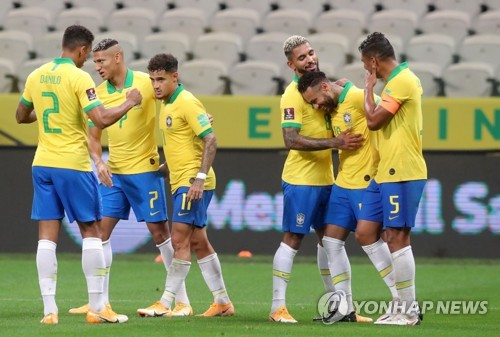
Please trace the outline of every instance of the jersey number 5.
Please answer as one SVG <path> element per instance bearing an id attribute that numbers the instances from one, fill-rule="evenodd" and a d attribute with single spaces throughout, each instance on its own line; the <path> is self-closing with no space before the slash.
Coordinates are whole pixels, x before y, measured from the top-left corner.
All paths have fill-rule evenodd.
<path id="1" fill-rule="evenodd" d="M 58 128 L 51 128 L 49 125 L 49 115 L 53 113 L 59 113 L 59 102 L 57 97 L 55 93 L 53 92 L 42 92 L 42 96 L 45 97 L 51 98 L 53 101 L 53 108 L 49 108 L 44 110 L 43 113 L 43 118 L 44 132 L 47 133 L 51 133 L 60 134 L 62 133 L 62 129 Z"/>

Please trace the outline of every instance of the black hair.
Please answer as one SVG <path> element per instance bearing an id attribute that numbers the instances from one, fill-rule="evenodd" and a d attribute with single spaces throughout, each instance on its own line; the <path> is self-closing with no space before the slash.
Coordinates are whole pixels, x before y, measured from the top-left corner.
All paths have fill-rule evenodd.
<path id="1" fill-rule="evenodd" d="M 94 39 L 92 32 L 85 27 L 80 25 L 74 25 L 67 27 L 64 33 L 62 41 L 62 48 L 70 50 L 74 50 L 79 47 L 84 46 L 91 46 Z"/>
<path id="2" fill-rule="evenodd" d="M 304 93 L 309 87 L 313 87 L 321 83 L 329 81 L 324 72 L 318 71 L 310 71 L 301 76 L 298 82 L 298 90 L 300 93 Z"/>
<path id="3" fill-rule="evenodd" d="M 96 45 L 95 45 L 92 51 L 95 52 L 103 51 L 108 49 L 116 45 L 118 45 L 118 41 L 114 39 L 111 39 L 107 38 L 102 40 Z"/>
<path id="4" fill-rule="evenodd" d="M 374 32 L 369 35 L 366 38 L 359 46 L 358 49 L 362 55 L 367 56 L 377 56 L 383 60 L 388 59 L 395 59 L 395 55 L 394 50 L 391 44 L 384 34 L 379 32 Z"/>
<path id="5" fill-rule="evenodd" d="M 178 68 L 178 60 L 171 54 L 160 53 L 156 55 L 151 58 L 149 62 L 147 67 L 148 71 L 152 72 L 164 70 L 165 72 L 170 73 L 176 72 Z"/>

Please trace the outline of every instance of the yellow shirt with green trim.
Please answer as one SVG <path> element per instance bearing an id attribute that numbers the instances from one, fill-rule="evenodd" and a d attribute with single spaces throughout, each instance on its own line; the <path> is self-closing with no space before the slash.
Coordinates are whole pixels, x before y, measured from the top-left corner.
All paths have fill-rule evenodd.
<path id="1" fill-rule="evenodd" d="M 173 193 L 180 187 L 189 187 L 194 180 L 201 167 L 204 144 L 203 137 L 213 131 L 204 107 L 200 101 L 181 84 L 177 88 L 168 102 L 164 101 L 162 104 L 159 117 L 159 125 L 163 141 L 163 148 L 169 171 L 171 189 Z M 215 174 L 212 166 L 207 174 L 204 186 L 205 190 L 215 190 L 216 182 Z"/>
<path id="2" fill-rule="evenodd" d="M 303 99 L 297 88 L 298 77 L 296 75 L 294 79 L 289 85 L 282 96 L 280 104 L 281 116 L 281 128 L 299 128 L 299 135 L 315 138 L 332 138 L 333 135 L 330 124 L 330 115 L 315 109 Z M 334 180 L 332 158 L 332 150 L 306 151 L 293 150 L 290 150 L 286 160 L 282 174 L 282 180 L 289 184 L 298 185 L 325 186 L 334 184 Z"/>
<path id="3" fill-rule="evenodd" d="M 422 134 L 423 130 L 421 98 L 423 92 L 419 78 L 410 70 L 406 62 L 401 64 L 393 70 L 382 93 L 382 100 L 385 94 L 396 100 L 400 105 L 393 118 L 379 130 L 379 148 L 380 162 L 375 180 L 379 183 L 418 180 L 427 178 L 427 167 L 422 152 Z"/>
<path id="4" fill-rule="evenodd" d="M 21 100 L 26 106 L 33 106 L 37 117 L 39 133 L 38 145 L 32 166 L 41 166 L 79 170 L 88 172 L 92 170 L 88 148 L 87 127 L 87 115 L 84 113 L 101 104 L 96 92 L 94 82 L 89 74 L 75 66 L 74 62 L 68 58 L 55 58 L 54 60 L 33 71 L 28 77 Z"/>
<path id="5" fill-rule="evenodd" d="M 117 122 L 107 128 L 109 152 L 108 164 L 112 173 L 123 174 L 135 174 L 147 172 L 157 171 L 159 167 L 159 157 L 155 134 L 156 101 L 153 89 L 148 74 L 141 72 L 128 69 L 123 89 L 117 90 L 109 81 L 105 81 L 98 86 L 96 90 L 98 95 L 107 109 L 121 105 L 126 99 L 126 92 L 132 88 L 137 88 L 141 93 L 143 97 L 142 104 L 134 107 Z M 88 123 L 92 126 L 92 122 Z"/>
<path id="6" fill-rule="evenodd" d="M 356 150 L 339 150 L 339 167 L 336 179 L 335 184 L 341 187 L 349 189 L 359 189 L 366 188 L 373 177 L 376 175 L 379 158 L 376 143 L 376 133 L 368 129 L 364 111 L 364 90 L 356 87 L 351 82 L 347 82 L 342 92 L 339 97 L 336 110 L 332 116 L 331 124 L 333 129 L 334 135 L 337 136 L 342 132 L 351 127 L 354 134 L 362 134 L 365 139 L 363 146 Z M 379 98 L 375 97 L 376 102 L 378 103 Z"/>

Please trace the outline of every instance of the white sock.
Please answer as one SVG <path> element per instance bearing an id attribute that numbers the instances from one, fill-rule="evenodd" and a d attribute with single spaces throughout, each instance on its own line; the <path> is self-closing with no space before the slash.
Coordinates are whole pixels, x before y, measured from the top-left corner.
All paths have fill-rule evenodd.
<path id="1" fill-rule="evenodd" d="M 168 271 L 168 269 L 171 265 L 174 253 L 173 247 L 170 238 L 165 241 L 157 246 L 161 254 L 166 271 Z M 175 297 L 175 303 L 180 302 L 187 305 L 190 305 L 190 302 L 187 293 L 184 280 Z"/>
<path id="2" fill-rule="evenodd" d="M 84 274 L 86 278 L 89 297 L 89 308 L 97 312 L 102 312 L 104 309 L 105 302 L 104 304 L 103 294 L 104 282 L 106 271 L 106 266 L 104 258 L 102 242 L 99 238 L 92 237 L 90 238 L 84 238 L 82 245 L 82 266 Z"/>
<path id="3" fill-rule="evenodd" d="M 393 263 L 392 256 L 388 247 L 387 243 L 381 239 L 371 245 L 361 246 L 366 253 L 388 287 L 394 300 L 398 297 L 398 292 L 396 291 L 395 280 L 395 276 L 393 268 Z"/>
<path id="4" fill-rule="evenodd" d="M 112 248 L 111 243 L 109 238 L 107 241 L 102 242 L 104 258 L 106 267 L 106 274 L 104 283 L 103 288 L 103 299 L 105 304 L 109 304 L 110 303 L 109 296 L 109 289 L 110 271 L 113 259 Z"/>
<path id="5" fill-rule="evenodd" d="M 190 269 L 191 262 L 178 259 L 174 258 L 168 270 L 166 282 L 165 289 L 160 301 L 166 308 L 171 308 L 172 303 L 177 293 L 185 279 Z"/>
<path id="6" fill-rule="evenodd" d="M 204 279 L 208 287 L 212 293 L 214 297 L 214 302 L 220 304 L 228 304 L 230 301 L 226 289 L 223 278 L 222 273 L 220 262 L 216 253 L 214 253 L 198 260 L 198 264 L 201 270 Z"/>
<path id="7" fill-rule="evenodd" d="M 287 285 L 290 279 L 293 263 L 294 258 L 298 250 L 293 249 L 286 244 L 281 241 L 280 245 L 275 254 L 273 262 L 273 297 L 271 311 L 272 312 L 276 311 L 280 306 L 286 306 L 286 295 Z"/>
<path id="8" fill-rule="evenodd" d="M 351 267 L 345 248 L 345 242 L 331 237 L 323 236 L 323 244 L 328 257 L 330 272 L 335 289 L 344 291 L 346 294 L 348 306 L 348 314 L 355 310 L 354 309 L 352 300 L 351 277 Z"/>
<path id="9" fill-rule="evenodd" d="M 395 279 L 398 295 L 406 310 L 413 306 L 416 299 L 415 290 L 415 263 L 412 251 L 411 246 L 407 246 L 391 254 L 392 255 L 395 272 Z"/>
<path id="10" fill-rule="evenodd" d="M 332 278 L 330 273 L 328 256 L 326 252 L 324 247 L 319 244 L 317 246 L 317 263 L 320 275 L 324 284 L 325 292 L 332 292 L 335 290 L 333 285 Z"/>
<path id="11" fill-rule="evenodd" d="M 44 316 L 51 313 L 58 314 L 58 309 L 55 301 L 57 278 L 57 272 L 56 243 L 49 240 L 39 240 L 38 245 L 36 259 L 39 283 L 44 306 Z"/>

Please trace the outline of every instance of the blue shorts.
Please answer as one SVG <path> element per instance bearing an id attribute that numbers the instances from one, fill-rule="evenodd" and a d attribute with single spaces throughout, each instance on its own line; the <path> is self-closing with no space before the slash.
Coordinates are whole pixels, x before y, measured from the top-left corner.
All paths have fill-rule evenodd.
<path id="1" fill-rule="evenodd" d="M 325 221 L 326 225 L 335 225 L 346 228 L 354 232 L 356 228 L 361 207 L 362 199 L 366 189 L 347 189 L 334 185 L 331 192 L 326 214 Z"/>
<path id="2" fill-rule="evenodd" d="M 372 180 L 365 193 L 359 218 L 365 220 L 383 223 L 384 228 L 389 227 L 401 228 L 402 227 L 414 227 L 419 204 L 422 195 L 426 180 L 419 180 L 399 182 L 383 183 L 379 184 Z"/>
<path id="3" fill-rule="evenodd" d="M 316 186 L 292 185 L 282 181 L 283 197 L 284 197 L 282 231 L 300 234 L 306 234 L 310 232 L 311 228 L 316 229 L 323 229 L 325 226 L 325 215 L 332 186 Z"/>
<path id="4" fill-rule="evenodd" d="M 103 209 L 103 215 L 107 217 L 122 219 L 128 219 L 131 206 L 136 216 L 138 222 L 161 222 L 167 220 L 167 211 L 164 179 L 158 171 L 135 174 L 113 174 L 112 179 L 114 187 L 110 187 L 100 184 L 99 186 L 102 197 Z"/>
<path id="5" fill-rule="evenodd" d="M 66 212 L 69 221 L 90 222 L 102 219 L 102 212 L 101 197 L 98 190 L 97 183 L 97 179 L 92 172 L 87 172 L 70 169 L 46 167 L 42 166 L 32 166 L 32 177 L 34 189 L 34 193 L 31 216 L 33 220 L 58 220 L 64 218 L 64 212 Z"/>
<path id="6" fill-rule="evenodd" d="M 179 187 L 173 195 L 173 209 L 172 222 L 184 223 L 202 228 L 202 227 L 206 226 L 207 220 L 207 210 L 214 193 L 214 190 L 204 190 L 201 201 L 191 202 L 187 202 L 187 193 L 190 189 L 187 187 Z"/>

